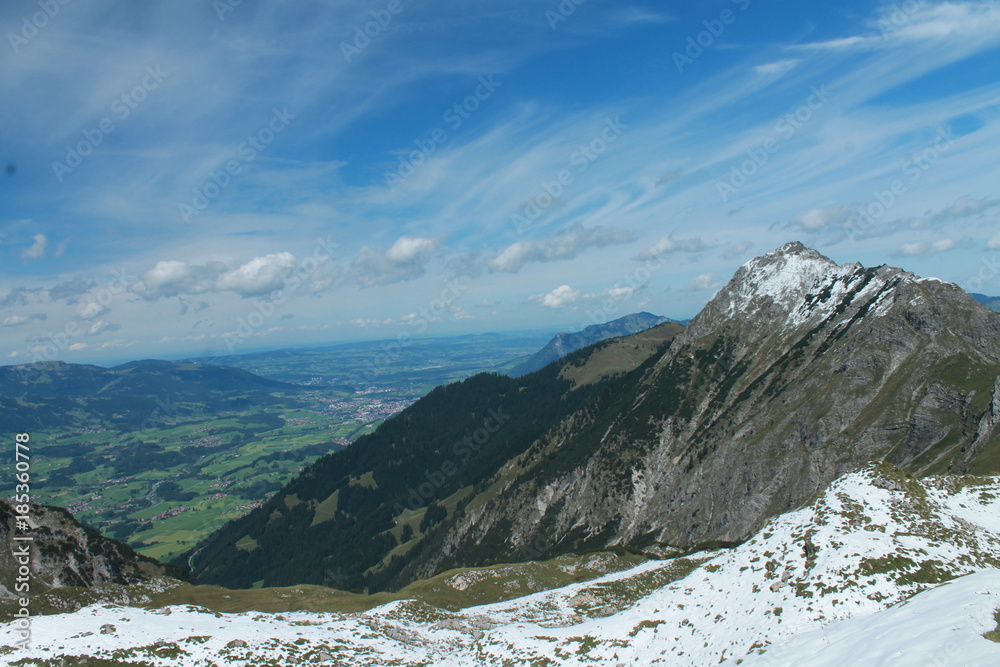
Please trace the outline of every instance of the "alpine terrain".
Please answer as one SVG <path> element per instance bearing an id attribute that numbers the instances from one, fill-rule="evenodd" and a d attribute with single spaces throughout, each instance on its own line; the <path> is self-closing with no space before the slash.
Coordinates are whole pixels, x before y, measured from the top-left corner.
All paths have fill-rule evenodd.
<path id="1" fill-rule="evenodd" d="M 569 379 L 599 355 L 601 345 L 584 349 L 537 373 L 515 380 L 486 374 L 437 390 L 344 452 L 323 457 L 258 510 L 223 527 L 183 559 L 201 582 L 237 587 L 331 583 L 347 589 L 393 590 L 450 568 L 532 560 L 608 548 L 667 554 L 741 542 L 769 518 L 803 505 L 839 477 L 880 459 L 915 474 L 996 474 L 1000 465 L 1000 318 L 952 284 L 886 266 L 840 265 L 796 242 L 744 264 L 685 330 L 670 322 L 639 336 L 675 327 L 643 364 L 600 375 L 602 379 L 582 386 Z"/>
<path id="2" fill-rule="evenodd" d="M 916 479 L 888 464 L 875 464 L 841 477 L 806 507 L 770 520 L 743 545 L 642 563 L 589 580 L 586 573 L 613 559 L 598 553 L 541 565 L 579 582 L 545 590 L 542 568 L 500 567 L 451 571 L 393 601 L 381 599 L 369 609 L 360 596 L 322 597 L 310 586 L 258 591 L 234 591 L 158 581 L 159 592 L 141 589 L 125 607 L 120 595 L 73 613 L 38 617 L 32 620 L 32 646 L 15 657 L 24 665 L 258 665 L 269 664 L 490 666 L 515 665 L 662 665 L 671 667 L 876 664 L 914 666 L 940 664 L 991 665 L 1000 663 L 1000 479 L 953 476 Z M 507 601 L 501 591 L 525 585 L 534 583 L 536 592 Z M 6 625 L 0 655 L 13 656 L 13 624 Z"/>

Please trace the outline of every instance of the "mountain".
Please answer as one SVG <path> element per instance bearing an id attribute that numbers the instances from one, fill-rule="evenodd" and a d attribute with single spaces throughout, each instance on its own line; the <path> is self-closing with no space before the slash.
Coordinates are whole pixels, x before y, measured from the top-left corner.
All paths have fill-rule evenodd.
<path id="1" fill-rule="evenodd" d="M 33 618 L 31 647 L 18 658 L 73 664 L 131 663 L 155 658 L 156 665 L 182 665 L 223 662 L 234 665 L 331 663 L 357 665 L 415 664 L 454 667 L 465 665 L 663 665 L 687 667 L 715 664 L 734 665 L 956 664 L 977 665 L 1000 664 L 997 624 L 1000 610 L 1000 478 L 953 476 L 916 479 L 890 464 L 872 464 L 836 480 L 805 507 L 770 520 L 741 545 L 628 566 L 595 579 L 571 581 L 608 555 L 594 554 L 560 562 L 570 582 L 552 586 L 509 566 L 449 572 L 439 577 L 437 601 L 418 595 L 390 602 L 382 593 L 373 606 L 358 605 L 342 594 L 341 607 L 322 605 L 314 586 L 252 592 L 180 585 L 127 606 L 102 604 L 70 614 Z M 501 591 L 534 585 L 534 592 L 505 600 Z M 498 602 L 471 598 L 470 591 L 490 590 Z"/>
<path id="2" fill-rule="evenodd" d="M 771 517 L 802 505 L 837 478 L 875 460 L 888 461 L 916 475 L 1000 472 L 1000 316 L 982 307 L 955 285 L 886 266 L 841 265 L 795 242 L 745 264 L 683 331 L 670 338 L 640 366 L 579 387 L 566 376 L 583 358 L 596 359 L 601 343 L 518 380 L 484 375 L 439 389 L 344 452 L 322 458 L 257 511 L 222 528 L 191 553 L 188 561 L 199 580 L 235 587 L 321 583 L 332 572 L 342 588 L 392 590 L 450 568 L 530 560 L 610 548 L 667 554 L 743 541 Z M 488 434 L 490 409 L 504 414 L 503 426 Z"/>
<path id="3" fill-rule="evenodd" d="M 77 522 L 69 512 L 62 508 L 29 503 L 27 513 L 29 530 L 23 530 L 17 526 L 16 506 L 5 499 L 0 500 L 0 600 L 9 601 L 23 596 L 25 591 L 18 584 L 28 584 L 31 597 L 51 590 L 69 587 L 89 588 L 103 584 L 130 585 L 144 583 L 167 576 L 186 578 L 182 570 L 136 553 L 131 547 L 103 536 L 96 531 Z M 30 573 L 25 582 L 18 578 L 18 571 L 23 559 L 30 558 Z M 29 536 L 31 541 L 18 541 L 18 536 Z"/>
<path id="4" fill-rule="evenodd" d="M 263 378 L 240 369 L 188 362 L 182 363 L 145 359 L 110 368 L 56 361 L 0 367 L 0 428 L 10 432 L 86 427 L 98 424 L 120 429 L 134 429 L 152 414 L 162 414 L 164 402 L 191 403 L 208 403 L 220 408 L 243 395 L 252 394 L 260 401 L 267 401 L 266 394 L 273 391 L 300 392 L 300 387 Z"/>
<path id="5" fill-rule="evenodd" d="M 591 325 L 576 333 L 559 333 L 554 337 L 540 350 L 523 362 L 512 368 L 508 374 L 512 377 L 519 377 L 541 369 L 549 364 L 558 360 L 570 353 L 606 339 L 635 334 L 671 320 L 645 312 L 634 313 L 603 324 Z"/>
<path id="6" fill-rule="evenodd" d="M 886 266 L 840 265 L 797 242 L 745 263 L 642 377 L 604 393 L 550 431 L 465 504 L 463 513 L 401 571 L 400 582 L 452 566 L 529 553 L 545 556 L 614 546 L 690 549 L 703 544 L 741 542 L 769 517 L 801 505 L 835 479 L 873 460 L 886 460 L 918 475 L 946 473 L 992 474 L 1000 469 L 1000 317 L 973 301 L 958 286 Z"/>
<path id="7" fill-rule="evenodd" d="M 518 457 L 556 423 L 577 410 L 613 378 L 630 376 L 657 357 L 684 327 L 670 321 L 632 338 L 610 339 L 574 353 L 536 373 L 519 378 L 484 373 L 435 390 L 338 455 L 322 457 L 263 506 L 242 518 L 227 524 L 176 562 L 190 564 L 200 582 L 237 587 L 335 583 L 343 589 L 386 588 L 408 551 L 454 516 L 473 491 L 484 488 L 503 466 Z"/>
<path id="8" fill-rule="evenodd" d="M 995 312 L 1000 312 L 1000 297 L 992 296 L 987 296 L 982 294 L 970 293 L 971 297 L 991 310 Z"/>
<path id="9" fill-rule="evenodd" d="M 91 397 L 114 394 L 151 395 L 177 394 L 188 396 L 213 392 L 227 392 L 257 390 L 290 389 L 293 385 L 266 379 L 243 370 L 229 367 L 188 362 L 180 363 L 158 360 L 141 360 L 110 368 L 53 361 L 13 366 L 0 366 L 0 395 L 7 397 Z"/>

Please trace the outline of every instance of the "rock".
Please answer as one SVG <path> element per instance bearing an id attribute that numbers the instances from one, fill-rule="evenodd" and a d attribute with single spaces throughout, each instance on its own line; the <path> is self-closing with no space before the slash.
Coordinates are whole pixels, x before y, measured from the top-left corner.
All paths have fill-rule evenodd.
<path id="1" fill-rule="evenodd" d="M 241 639 L 234 639 L 227 643 L 226 646 L 228 648 L 247 647 L 248 643 Z"/>
<path id="2" fill-rule="evenodd" d="M 100 629 L 100 633 L 104 635 L 110 634 L 114 634 L 116 631 L 116 627 L 112 624 L 103 624 Z"/>

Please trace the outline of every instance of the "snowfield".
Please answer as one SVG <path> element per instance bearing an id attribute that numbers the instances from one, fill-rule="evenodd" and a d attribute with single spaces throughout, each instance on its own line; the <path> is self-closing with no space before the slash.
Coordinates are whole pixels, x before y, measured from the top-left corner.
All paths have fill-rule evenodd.
<path id="1" fill-rule="evenodd" d="M 931 478 L 917 482 L 891 466 L 877 464 L 838 480 L 810 506 L 775 518 L 739 547 L 644 564 L 623 572 L 505 602 L 450 613 L 415 601 L 395 602 L 358 615 L 306 612 L 221 614 L 193 606 L 149 610 L 117 606 L 92 606 L 75 613 L 33 618 L 33 646 L 27 651 L 0 650 L 3 660 L 35 659 L 21 664 L 57 664 L 61 656 L 101 656 L 123 664 L 186 665 L 328 664 L 333 665 L 715 665 L 999 665 L 1000 645 L 982 636 L 998 626 L 994 616 L 1000 601 L 1000 478 Z M 9 648 L 14 641 L 13 626 L 3 627 L 3 643 Z"/>

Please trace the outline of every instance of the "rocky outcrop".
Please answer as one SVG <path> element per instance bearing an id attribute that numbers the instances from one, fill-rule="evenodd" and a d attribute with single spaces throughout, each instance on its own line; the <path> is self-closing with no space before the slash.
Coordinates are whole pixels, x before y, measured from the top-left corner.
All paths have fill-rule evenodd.
<path id="1" fill-rule="evenodd" d="M 155 560 L 136 553 L 131 547 L 101 535 L 96 531 L 79 523 L 63 508 L 29 504 L 28 520 L 29 530 L 19 530 L 16 524 L 18 515 L 9 501 L 0 498 L 0 585 L 13 592 L 20 564 L 14 555 L 25 545 L 30 556 L 30 585 L 33 595 L 48 589 L 74 586 L 91 587 L 103 584 L 134 584 L 165 576 L 184 576 L 178 568 L 161 564 Z M 31 541 L 14 541 L 15 535 L 32 537 Z"/>

